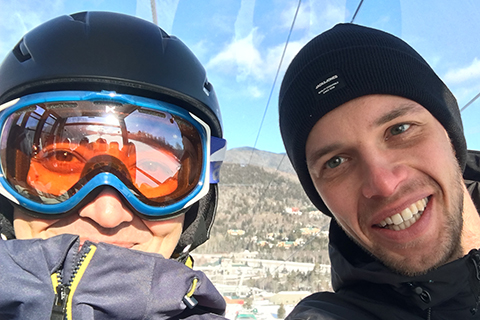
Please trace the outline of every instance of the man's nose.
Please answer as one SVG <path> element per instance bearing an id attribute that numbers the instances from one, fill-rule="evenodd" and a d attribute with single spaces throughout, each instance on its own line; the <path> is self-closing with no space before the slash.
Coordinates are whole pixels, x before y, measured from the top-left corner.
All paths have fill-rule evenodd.
<path id="1" fill-rule="evenodd" d="M 369 153 L 364 159 L 362 166 L 362 195 L 369 199 L 376 197 L 388 197 L 394 194 L 401 182 L 405 180 L 407 176 L 406 166 L 395 160 L 394 156 L 385 154 L 381 152 L 375 152 L 373 153 Z"/>
<path id="2" fill-rule="evenodd" d="M 123 205 L 120 195 L 114 189 L 108 188 L 103 190 L 95 199 L 79 211 L 79 215 L 84 218 L 88 218 L 94 221 L 99 225 L 104 228 L 112 229 L 118 226 L 124 222 L 131 222 L 133 219 L 133 213 Z"/>

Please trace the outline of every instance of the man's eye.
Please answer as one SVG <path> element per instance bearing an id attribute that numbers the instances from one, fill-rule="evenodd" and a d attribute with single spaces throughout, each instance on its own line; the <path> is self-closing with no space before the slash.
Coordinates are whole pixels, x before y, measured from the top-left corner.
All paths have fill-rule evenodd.
<path id="1" fill-rule="evenodd" d="M 72 153 L 65 151 L 58 151 L 60 152 L 56 152 L 54 156 L 57 161 L 70 162 L 75 159 Z"/>
<path id="2" fill-rule="evenodd" d="M 397 135 L 402 133 L 409 129 L 410 125 L 411 124 L 399 124 L 394 126 L 390 129 L 390 133 L 393 135 Z"/>
<path id="3" fill-rule="evenodd" d="M 82 159 L 77 156 L 74 152 L 67 150 L 54 150 L 52 151 L 47 151 L 39 156 L 34 158 L 40 163 L 48 170 L 53 172 L 64 173 L 81 172 L 84 163 Z"/>
<path id="4" fill-rule="evenodd" d="M 341 157 L 337 156 L 335 156 L 326 162 L 326 167 L 332 169 L 337 167 L 345 161 L 345 159 Z"/>
<path id="5" fill-rule="evenodd" d="M 47 161 L 53 163 L 68 163 L 77 160 L 77 158 L 72 152 L 68 151 L 60 150 L 55 150 L 57 151 L 47 152 L 43 155 L 43 161 Z"/>

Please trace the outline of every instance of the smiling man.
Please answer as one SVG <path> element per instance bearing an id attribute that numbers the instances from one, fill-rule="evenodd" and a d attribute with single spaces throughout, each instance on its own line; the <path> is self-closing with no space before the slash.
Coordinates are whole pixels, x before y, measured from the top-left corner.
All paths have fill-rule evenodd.
<path id="1" fill-rule="evenodd" d="M 218 171 L 224 146 L 220 110 L 212 85 L 208 82 L 204 68 L 189 49 L 177 38 L 166 33 L 156 25 L 141 19 L 121 14 L 104 12 L 84 12 L 52 19 L 27 33 L 0 64 L 0 195 L 1 207 L 0 224 L 0 319 L 129 319 L 222 319 L 226 302 L 202 272 L 190 269 L 189 252 L 207 240 L 216 210 Z"/>
<path id="2" fill-rule="evenodd" d="M 311 40 L 298 54 L 289 66 L 282 84 L 279 103 L 280 127 L 287 152 L 305 191 L 319 210 L 332 217 L 329 247 L 332 266 L 332 283 L 336 293 L 318 293 L 304 299 L 288 317 L 295 319 L 480 319 L 480 252 L 480 218 L 475 205 L 479 205 L 479 152 L 467 151 L 459 110 L 455 98 L 421 56 L 405 42 L 385 32 L 352 24 L 340 24 Z"/>

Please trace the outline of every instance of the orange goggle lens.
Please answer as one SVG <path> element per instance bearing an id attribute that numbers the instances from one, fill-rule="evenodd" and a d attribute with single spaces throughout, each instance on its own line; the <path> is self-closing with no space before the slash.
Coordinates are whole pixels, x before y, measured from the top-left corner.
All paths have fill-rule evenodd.
<path id="1" fill-rule="evenodd" d="M 91 100 L 71 100 L 37 103 L 23 106 L 10 112 L 3 121 L 4 124 L 0 148 L 3 173 L 9 185 L 23 197 L 36 203 L 45 204 L 61 203 L 73 197 L 95 177 L 104 173 L 112 174 L 140 201 L 149 206 L 167 206 L 189 197 L 193 197 L 192 192 L 205 183 L 206 153 L 207 130 L 184 110 L 169 104 L 157 102 L 148 107 L 115 99 L 97 99 Z"/>

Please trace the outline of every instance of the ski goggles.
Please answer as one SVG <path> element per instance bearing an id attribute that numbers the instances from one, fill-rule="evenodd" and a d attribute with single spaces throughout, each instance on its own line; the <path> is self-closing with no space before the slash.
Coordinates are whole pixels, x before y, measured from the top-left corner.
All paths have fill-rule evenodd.
<path id="1" fill-rule="evenodd" d="M 70 212 L 100 186 L 114 187 L 135 211 L 148 218 L 157 219 L 165 218 L 193 204 L 208 193 L 210 183 L 217 183 L 219 170 L 226 147 L 226 140 L 211 136 L 209 126 L 196 116 L 182 108 L 165 102 L 112 92 L 63 91 L 32 94 L 0 105 L 0 193 L 14 203 L 36 214 L 51 216 Z"/>

